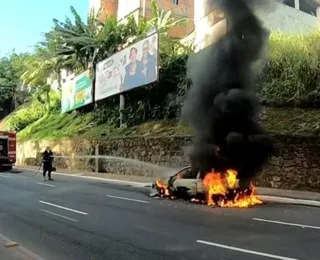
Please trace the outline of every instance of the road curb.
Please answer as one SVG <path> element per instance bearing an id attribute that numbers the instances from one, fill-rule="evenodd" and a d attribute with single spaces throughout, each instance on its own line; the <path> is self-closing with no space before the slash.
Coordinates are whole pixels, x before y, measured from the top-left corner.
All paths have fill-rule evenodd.
<path id="1" fill-rule="evenodd" d="M 99 177 L 90 176 L 86 176 L 79 174 L 71 174 L 56 172 L 52 173 L 55 175 L 59 175 L 63 176 L 79 178 L 94 180 L 104 181 L 105 182 L 118 184 L 125 185 L 129 185 L 135 187 L 143 188 L 147 188 L 152 186 L 152 183 L 145 183 L 133 181 L 119 180 L 115 179 L 111 179 Z M 20 170 L 25 170 L 35 172 L 37 172 L 37 170 L 32 169 L 15 167 L 15 169 Z"/>
<path id="2" fill-rule="evenodd" d="M 257 194 L 257 195 L 262 201 L 266 202 L 283 204 L 302 205 L 307 206 L 320 207 L 320 201 L 308 200 L 302 199 L 298 199 L 287 197 L 280 197 L 268 195 L 261 195 Z"/>
<path id="3" fill-rule="evenodd" d="M 85 179 L 98 180 L 111 183 L 126 185 L 128 185 L 136 187 L 151 187 L 152 184 L 150 183 L 145 183 L 133 181 L 120 180 L 114 179 L 110 179 L 98 177 L 91 176 L 75 175 L 68 174 L 55 172 L 54 174 L 64 176 L 72 177 L 81 178 Z"/>
<path id="4" fill-rule="evenodd" d="M 7 237 L 0 233 L 0 247 L 1 245 L 0 252 L 1 256 L 6 258 L 5 259 L 19 259 L 24 260 L 22 259 L 35 260 L 45 260 L 45 259 L 35 253 L 20 245 L 16 242 L 14 242 Z M 0 258 L 3 259 L 4 259 L 4 258 Z"/>

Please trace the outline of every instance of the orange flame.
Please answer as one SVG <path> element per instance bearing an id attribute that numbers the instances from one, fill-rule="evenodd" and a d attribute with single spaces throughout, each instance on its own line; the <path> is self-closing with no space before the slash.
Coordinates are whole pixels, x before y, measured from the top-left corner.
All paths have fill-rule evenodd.
<path id="1" fill-rule="evenodd" d="M 251 183 L 249 188 L 243 190 L 237 189 L 238 183 L 237 175 L 237 171 L 230 169 L 225 172 L 221 173 L 217 172 L 211 172 L 206 175 L 202 182 L 207 194 L 207 205 L 212 206 L 214 205 L 222 207 L 233 207 L 246 208 L 254 205 L 263 203 L 255 194 L 255 186 Z M 168 197 L 172 199 L 176 199 L 171 193 L 168 186 L 160 181 L 162 180 L 157 180 L 156 185 L 159 190 L 162 197 Z M 193 198 L 190 202 L 199 203 L 206 203 L 201 199 L 197 198 Z M 175 177 L 178 179 L 184 176 L 179 174 Z"/>
<path id="2" fill-rule="evenodd" d="M 207 190 L 207 196 L 208 194 L 207 203 L 209 205 L 217 205 L 221 207 L 238 207 L 245 208 L 257 204 L 262 204 L 263 202 L 256 197 L 255 192 L 255 187 L 251 184 L 250 190 L 239 191 L 235 190 L 237 186 L 237 171 L 233 170 L 228 170 L 224 173 L 220 173 L 212 172 L 207 174 L 203 180 L 203 184 Z M 227 197 L 231 191 L 233 192 L 232 196 L 232 200 L 228 200 Z M 218 201 L 214 201 L 214 197 L 216 197 Z"/>
<path id="3" fill-rule="evenodd" d="M 162 190 L 163 190 L 164 194 L 162 195 L 169 196 L 170 194 L 170 193 L 168 188 L 165 184 L 161 183 L 158 179 L 156 182 L 157 187 Z"/>

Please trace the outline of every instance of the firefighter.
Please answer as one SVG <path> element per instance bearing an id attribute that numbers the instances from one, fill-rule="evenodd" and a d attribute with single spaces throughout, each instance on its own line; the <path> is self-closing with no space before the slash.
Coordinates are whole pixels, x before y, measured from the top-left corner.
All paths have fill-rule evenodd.
<path id="1" fill-rule="evenodd" d="M 48 171 L 48 177 L 49 181 L 52 181 L 51 174 L 53 167 L 52 165 L 53 161 L 53 154 L 50 148 L 51 147 L 47 147 L 45 151 L 44 151 L 42 155 L 43 161 L 43 178 L 44 182 L 46 179 L 46 174 Z"/>

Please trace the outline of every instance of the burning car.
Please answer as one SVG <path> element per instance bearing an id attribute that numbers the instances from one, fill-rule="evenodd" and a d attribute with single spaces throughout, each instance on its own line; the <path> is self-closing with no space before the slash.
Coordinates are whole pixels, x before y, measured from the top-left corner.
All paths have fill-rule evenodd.
<path id="1" fill-rule="evenodd" d="M 169 177 L 156 180 L 152 187 L 154 191 L 149 195 L 153 197 L 159 196 L 164 198 L 177 199 L 182 199 L 196 203 L 206 204 L 210 206 L 229 207 L 250 207 L 250 206 L 263 203 L 255 194 L 255 186 L 251 183 L 243 187 L 239 185 L 239 181 L 237 178 L 237 171 L 231 169 L 221 173 L 213 171 L 205 175 L 204 179 L 200 179 L 200 172 L 196 178 L 188 178 L 192 166 L 189 166 L 182 169 L 173 175 Z"/>

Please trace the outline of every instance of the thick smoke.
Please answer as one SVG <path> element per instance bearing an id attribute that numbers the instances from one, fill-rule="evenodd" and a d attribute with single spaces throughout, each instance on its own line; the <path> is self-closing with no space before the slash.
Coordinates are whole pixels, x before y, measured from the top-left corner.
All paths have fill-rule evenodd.
<path id="1" fill-rule="evenodd" d="M 210 0 L 224 12 L 227 20 L 227 33 L 214 44 L 189 59 L 188 64 L 188 75 L 192 84 L 182 110 L 182 119 L 190 124 L 194 131 L 194 138 L 193 143 L 188 152 L 192 167 L 192 178 L 200 171 L 202 177 L 213 169 L 217 171 L 223 171 L 230 168 L 236 169 L 240 180 L 246 181 L 251 179 L 273 152 L 272 140 L 258 123 L 260 108 L 258 99 L 252 91 L 256 82 L 256 77 L 253 65 L 258 61 L 265 49 L 269 33 L 262 26 L 252 11 L 252 3 L 256 6 L 260 1 L 264 6 L 265 0 L 222 0 L 216 1 Z"/>

